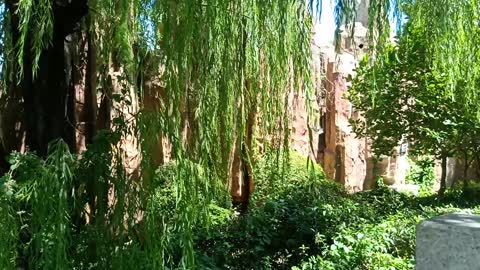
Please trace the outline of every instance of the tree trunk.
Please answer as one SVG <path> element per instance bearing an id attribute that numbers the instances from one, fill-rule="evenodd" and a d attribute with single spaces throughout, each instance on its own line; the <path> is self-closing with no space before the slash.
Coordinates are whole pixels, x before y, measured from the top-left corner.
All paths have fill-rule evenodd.
<path id="1" fill-rule="evenodd" d="M 251 96 L 251 84 L 249 80 L 245 80 L 245 89 L 251 102 L 245 104 L 247 116 L 245 126 L 245 133 L 244 138 L 241 134 L 237 134 L 233 151 L 233 160 L 231 166 L 231 183 L 230 187 L 233 205 L 240 207 L 240 211 L 243 213 L 247 212 L 250 196 L 254 189 L 253 171 L 250 158 L 252 157 L 253 149 L 253 134 L 254 126 L 257 114 L 256 104 L 254 100 L 255 97 Z"/>
<path id="2" fill-rule="evenodd" d="M 24 128 L 24 124 L 22 121 L 24 113 L 22 95 L 21 91 L 15 83 L 2 88 L 0 95 L 0 170 L 0 176 L 2 176 L 5 172 L 9 170 L 9 165 L 6 157 L 13 151 L 17 151 L 21 153 L 25 152 Z"/>
<path id="3" fill-rule="evenodd" d="M 96 133 L 97 100 L 96 90 L 97 86 L 97 73 L 96 50 L 94 38 L 94 34 L 90 31 L 87 31 L 86 36 L 86 40 L 87 44 L 86 49 L 86 60 L 84 89 L 82 98 L 83 104 L 82 111 L 78 112 L 77 120 L 84 125 L 83 128 L 83 138 L 85 145 L 93 143 L 93 140 Z M 90 29 L 92 21 L 89 14 L 87 17 L 87 25 Z"/>
<path id="4" fill-rule="evenodd" d="M 472 155 L 472 159 L 471 163 L 473 164 L 473 168 L 475 168 L 475 173 L 478 179 L 479 177 L 480 179 L 480 148 L 477 147 L 473 152 Z"/>
<path id="5" fill-rule="evenodd" d="M 18 51 L 14 53 L 23 55 L 23 73 L 20 81 L 9 80 L 5 88 L 10 91 L 9 95 L 23 101 L 18 103 L 18 115 L 23 115 L 21 122 L 20 137 L 24 138 L 27 150 L 34 151 L 40 156 L 47 156 L 48 146 L 51 141 L 58 139 L 62 139 L 69 145 L 71 149 L 75 151 L 75 89 L 74 80 L 77 67 L 73 63 L 74 57 L 78 55 L 75 37 L 79 35 L 81 19 L 88 13 L 87 0 L 57 0 L 51 1 L 53 16 L 53 30 L 51 43 L 39 53 L 41 55 L 35 55 L 31 47 L 33 36 L 40 34 L 31 31 L 27 34 L 23 51 Z M 9 13 L 12 42 L 16 46 L 20 37 L 19 27 L 20 19 L 17 10 L 19 0 L 6 1 L 5 6 Z M 21 248 L 18 257 L 18 268 L 29 269 L 29 258 Z M 14 59 L 6 59 L 7 73 L 16 74 L 19 69 Z M 31 236 L 27 230 L 21 230 L 20 246 L 30 241 Z M 33 70 L 33 60 L 38 57 L 38 70 Z M 22 150 L 9 147 L 3 155 L 13 150 Z M 15 124 L 15 130 L 10 132 L 17 132 L 17 125 Z M 29 20 L 30 25 L 37 23 Z M 23 142 L 16 146 L 23 147 Z M 2 111 L 10 109 L 2 107 Z"/>
<path id="6" fill-rule="evenodd" d="M 0 144 L 0 176 L 3 176 L 7 171 L 8 173 L 8 163 L 6 159 L 7 154 L 5 150 L 4 151 L 4 147 Z"/>
<path id="7" fill-rule="evenodd" d="M 469 168 L 471 163 L 468 160 L 468 155 L 469 154 L 465 153 L 464 158 L 464 162 L 465 162 L 464 166 L 463 179 L 463 191 L 465 192 L 468 188 L 468 168 Z"/>
<path id="8" fill-rule="evenodd" d="M 88 13 L 87 0 L 69 1 L 52 1 L 53 9 L 54 25 L 51 45 L 40 53 L 38 67 L 35 78 L 32 73 L 33 69 L 32 61 L 35 56 L 29 46 L 33 35 L 38 33 L 29 33 L 23 53 L 24 57 L 23 67 L 24 71 L 20 86 L 23 97 L 24 119 L 26 134 L 26 144 L 29 150 L 34 151 L 43 156 L 47 155 L 48 145 L 51 141 L 61 138 L 75 150 L 74 87 L 73 78 L 76 67 L 71 63 L 75 53 L 74 37 L 79 33 L 81 19 Z M 12 37 L 15 45 L 19 37 L 18 28 L 18 15 L 16 11 L 17 1 L 11 1 L 8 7 L 12 20 Z"/>
<path id="9" fill-rule="evenodd" d="M 445 193 L 446 189 L 446 184 L 447 166 L 447 157 L 446 155 L 442 155 L 441 162 L 441 176 L 439 193 L 437 194 L 442 195 Z"/>
<path id="10" fill-rule="evenodd" d="M 243 213 L 247 212 L 250 196 L 253 191 L 254 183 L 252 178 L 253 174 L 249 158 L 251 157 L 252 149 L 253 130 L 257 111 L 256 99 L 257 97 L 252 94 L 250 79 L 246 78 L 244 73 L 242 72 L 240 83 L 245 98 L 248 102 L 244 100 L 238 102 L 238 107 L 240 112 L 240 116 L 236 121 L 242 121 L 243 117 L 246 116 L 246 122 L 239 125 L 240 126 L 245 125 L 245 134 L 236 134 L 235 139 L 235 143 L 233 149 L 233 158 L 230 171 L 231 175 L 230 184 L 230 191 L 232 198 L 233 206 L 240 206 L 240 211 Z M 247 34 L 245 30 L 246 21 L 245 18 L 242 22 L 242 54 L 240 60 L 243 69 L 246 65 L 246 54 Z"/>
<path id="11" fill-rule="evenodd" d="M 239 208 L 242 213 L 246 212 L 248 208 L 250 196 L 253 191 L 254 187 L 253 177 L 251 165 L 248 158 L 250 157 L 252 150 L 251 139 L 253 135 L 249 132 L 252 128 L 248 122 L 247 132 L 244 144 L 242 143 L 240 137 L 237 137 L 234 148 L 233 159 L 231 167 L 231 185 L 230 187 L 233 205 Z"/>

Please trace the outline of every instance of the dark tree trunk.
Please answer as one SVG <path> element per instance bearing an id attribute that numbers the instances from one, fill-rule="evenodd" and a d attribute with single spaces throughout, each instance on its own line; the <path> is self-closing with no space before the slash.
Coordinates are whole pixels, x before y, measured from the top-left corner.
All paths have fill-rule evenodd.
<path id="1" fill-rule="evenodd" d="M 48 145 L 52 140 L 63 139 L 75 151 L 75 125 L 74 104 L 75 96 L 74 77 L 76 66 L 72 64 L 74 56 L 79 53 L 75 51 L 74 36 L 79 34 L 81 21 L 88 12 L 87 0 L 56 0 L 51 2 L 52 6 L 54 23 L 51 43 L 40 54 L 35 78 L 33 74 L 33 59 L 38 56 L 33 54 L 31 47 L 32 37 L 38 33 L 31 32 L 27 34 L 24 50 L 16 53 L 23 54 L 23 76 L 20 82 L 10 80 L 6 86 L 12 96 L 20 95 L 24 102 L 19 102 L 19 114 L 23 114 L 22 133 L 25 137 L 25 143 L 28 150 L 37 152 L 40 156 L 46 156 L 48 149 Z M 20 35 L 19 30 L 19 17 L 17 12 L 18 0 L 5 1 L 9 14 L 12 43 L 17 44 Z M 18 261 L 18 269 L 29 269 L 29 259 L 23 248 L 19 248 Z M 27 229 L 20 232 L 21 238 L 19 247 L 30 241 L 31 236 Z M 19 68 L 15 63 L 15 58 L 6 63 L 10 73 L 17 73 Z M 22 149 L 5 149 L 7 153 L 0 153 L 3 156 L 14 150 Z M 38 22 L 30 20 L 30 26 Z"/>
<path id="2" fill-rule="evenodd" d="M 6 159 L 7 155 L 6 151 L 5 151 L 3 146 L 0 143 L 0 176 L 4 175 L 8 170 L 9 166 L 8 167 L 8 163 Z"/>
<path id="3" fill-rule="evenodd" d="M 468 169 L 470 166 L 471 162 L 469 162 L 468 157 L 468 155 L 466 151 L 464 155 L 464 160 L 465 164 L 464 164 L 463 181 L 463 191 L 465 192 L 468 188 Z"/>
<path id="4" fill-rule="evenodd" d="M 32 74 L 33 69 L 32 62 L 34 56 L 30 48 L 31 36 L 37 33 L 29 33 L 24 52 L 24 72 L 20 87 L 23 95 L 24 107 L 24 119 L 26 134 L 26 144 L 29 150 L 35 151 L 42 156 L 47 155 L 48 145 L 51 141 L 61 138 L 75 150 L 75 144 L 74 89 L 73 76 L 76 67 L 71 63 L 75 53 L 74 36 L 78 34 L 82 18 L 88 13 L 87 0 L 82 0 L 57 0 L 52 2 L 54 21 L 53 38 L 50 46 L 42 51 L 39 57 L 38 69 L 34 78 Z M 12 16 L 13 42 L 18 38 L 18 18 L 16 14 L 16 3 L 12 2 L 8 7 Z"/>
<path id="5" fill-rule="evenodd" d="M 88 46 L 87 50 L 87 65 L 86 70 L 85 95 L 84 99 L 85 103 L 85 112 L 84 119 L 86 123 L 85 131 L 86 131 L 85 138 L 86 144 L 93 143 L 93 139 L 96 133 L 97 100 L 96 92 L 97 84 L 97 69 L 96 48 L 94 42 L 94 36 L 89 30 L 87 33 L 87 42 Z M 87 18 L 87 25 L 90 26 L 92 22 L 89 15 Z"/>
<path id="6" fill-rule="evenodd" d="M 441 162 L 441 177 L 440 184 L 439 195 L 443 195 L 445 193 L 446 189 L 446 184 L 447 166 L 447 155 L 442 155 Z"/>

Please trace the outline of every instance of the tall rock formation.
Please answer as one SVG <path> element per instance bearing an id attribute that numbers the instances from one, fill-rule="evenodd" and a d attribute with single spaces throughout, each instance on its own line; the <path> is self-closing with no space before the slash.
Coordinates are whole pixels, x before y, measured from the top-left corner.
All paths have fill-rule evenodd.
<path id="1" fill-rule="evenodd" d="M 387 184 L 403 184 L 408 170 L 408 164 L 405 153 L 400 153 L 390 157 L 383 157 L 379 160 L 374 158 L 367 139 L 357 138 L 349 124 L 349 120 L 361 117 L 346 97 L 349 85 L 346 78 L 350 75 L 354 75 L 354 70 L 358 62 L 367 51 L 368 0 L 363 0 L 358 3 L 357 21 L 354 25 L 354 35 L 348 32 L 349 27 L 342 27 L 339 43 L 341 49 L 335 53 L 334 44 L 328 44 L 327 37 L 314 36 L 312 43 L 312 51 L 313 55 L 312 74 L 317 98 L 316 102 L 318 119 L 310 124 L 310 136 L 308 130 L 305 108 L 301 103 L 306 101 L 304 95 L 300 94 L 295 95 L 300 99 L 291 99 L 291 105 L 293 114 L 291 126 L 292 135 L 291 145 L 293 149 L 315 160 L 322 165 L 328 178 L 332 179 L 344 185 L 350 191 L 359 191 L 373 187 L 377 178 L 381 176 Z"/>

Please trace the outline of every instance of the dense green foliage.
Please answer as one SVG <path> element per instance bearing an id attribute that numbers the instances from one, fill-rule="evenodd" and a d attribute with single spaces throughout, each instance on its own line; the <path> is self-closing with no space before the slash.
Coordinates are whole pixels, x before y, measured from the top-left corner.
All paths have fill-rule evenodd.
<path id="1" fill-rule="evenodd" d="M 446 91 L 452 99 L 474 106 L 478 104 L 479 97 L 478 92 L 478 81 L 480 69 L 478 63 L 480 55 L 478 37 L 480 33 L 478 26 L 478 21 L 480 9 L 480 3 L 476 1 L 462 0 L 453 2 L 446 0 L 428 0 L 422 1 L 400 0 L 370 0 L 368 6 L 370 43 L 372 50 L 372 54 L 380 60 L 388 53 L 388 48 L 391 43 L 390 36 L 390 22 L 393 17 L 397 28 L 397 33 L 416 42 L 418 38 L 426 52 L 423 58 L 419 58 L 425 61 L 416 61 L 421 66 L 426 62 L 437 74 L 441 74 L 447 86 Z M 357 1 L 342 0 L 337 2 L 337 13 L 339 18 L 344 17 L 344 22 L 351 23 L 355 17 L 351 15 L 351 10 L 355 8 Z M 415 31 L 405 30 L 405 24 L 409 24 Z M 337 20 L 337 25 L 341 24 L 343 20 Z M 381 79 L 381 75 L 376 78 Z"/>
<path id="2" fill-rule="evenodd" d="M 419 219 L 446 211 L 445 203 L 476 202 L 462 198 L 454 191 L 440 201 L 433 198 L 412 198 L 384 189 L 352 195 L 325 179 L 318 167 L 307 171 L 302 162 L 286 165 L 288 141 L 288 94 L 291 88 L 305 91 L 309 102 L 314 99 L 310 83 L 311 14 L 305 1 L 207 0 L 198 1 L 106 0 L 84 0 L 89 13 L 81 18 L 78 31 L 89 36 L 93 52 L 96 87 L 115 106 L 110 125 L 97 133 L 95 140 L 81 156 L 73 155 L 65 144 L 57 141 L 51 145 L 48 157 L 40 158 L 32 153 L 14 153 L 10 158 L 11 169 L 0 181 L 0 269 L 15 269 L 18 264 L 32 269 L 130 269 L 215 268 L 248 269 L 289 267 L 335 269 L 412 268 L 414 225 Z M 401 140 L 423 139 L 412 148 L 420 153 L 445 156 L 452 153 L 478 159 L 479 118 L 477 86 L 479 80 L 478 19 L 479 4 L 475 1 L 371 1 L 369 7 L 373 62 L 365 61 L 359 70 L 351 97 L 357 107 L 366 113 L 366 125 L 357 125 L 359 134 L 374 138 L 377 153 L 391 150 Z M 43 52 L 51 48 L 55 33 L 54 8 L 72 1 L 17 0 L 1 8 L 1 30 L 2 93 L 7 85 L 23 85 L 24 77 L 37 76 Z M 246 215 L 239 217 L 231 207 L 225 187 L 234 146 L 241 147 L 243 160 L 253 161 L 258 149 L 246 149 L 248 116 L 259 111 L 262 122 L 255 128 L 254 137 L 262 140 L 263 149 L 272 149 L 257 166 L 255 175 L 258 186 Z M 122 114 L 143 92 L 143 77 L 158 77 L 166 89 L 157 111 Z M 409 15 L 410 31 L 404 31 L 398 47 L 388 46 L 388 15 L 393 10 L 398 16 L 400 9 Z M 134 136 L 139 142 L 143 161 L 135 177 L 126 172 L 122 139 Z M 150 162 L 158 136 L 163 136 L 171 143 L 174 162 L 156 170 Z M 356 1 L 336 1 L 336 24 L 353 22 Z M 191 134 L 184 139 L 186 126 Z M 185 112 L 191 116 L 186 124 Z M 307 102 L 309 117 L 312 112 Z"/>
<path id="3" fill-rule="evenodd" d="M 356 71 L 348 97 L 355 109 L 359 111 L 362 117 L 351 121 L 354 131 L 358 136 L 371 139 L 373 151 L 378 157 L 391 155 L 400 143 L 409 143 L 409 154 L 414 156 L 429 155 L 442 160 L 442 175 L 440 193 L 447 187 L 445 183 L 447 157 L 456 157 L 464 160 L 464 178 L 466 178 L 468 169 L 473 162 L 478 159 L 477 153 L 480 146 L 480 104 L 477 100 L 478 85 L 477 63 L 471 63 L 471 68 L 464 66 L 464 62 L 455 64 L 450 61 L 458 57 L 459 47 L 465 46 L 463 54 L 466 63 L 476 57 L 477 52 L 470 52 L 463 38 L 457 45 L 449 42 L 456 39 L 458 32 L 450 36 L 448 41 L 443 37 L 437 40 L 439 33 L 431 33 L 432 27 L 426 25 L 425 18 L 421 17 L 426 6 L 423 1 L 402 5 L 403 11 L 407 14 L 409 19 L 403 26 L 396 41 L 384 43 L 382 49 L 373 57 L 364 57 Z M 449 14 L 452 20 L 464 20 L 463 16 L 470 16 L 469 12 L 464 10 L 463 0 L 461 6 L 450 5 L 459 9 L 457 14 Z M 439 59 L 445 60 L 455 67 L 438 62 Z M 443 59 L 445 51 L 451 53 L 448 59 Z M 443 44 L 443 49 L 438 48 L 436 42 Z M 450 27 L 446 21 L 442 27 Z M 437 10 L 435 5 L 427 7 Z M 461 32 L 469 29 L 456 29 Z"/>
<path id="4" fill-rule="evenodd" d="M 373 149 L 377 155 L 388 154 L 402 141 L 409 142 L 411 155 L 431 154 L 437 157 L 453 155 L 461 148 L 455 148 L 461 145 L 471 145 L 467 141 L 477 137 L 478 122 L 474 112 L 478 107 L 468 105 L 450 95 L 444 75 L 433 69 L 429 65 L 425 56 L 425 46 L 426 40 L 421 36 L 409 37 L 402 38 L 396 48 L 390 45 L 385 56 L 377 60 L 372 60 L 372 66 L 366 58 L 361 62 L 356 75 L 352 81 L 352 87 L 349 91 L 349 97 L 356 109 L 362 112 L 364 119 L 359 119 L 352 122 L 355 132 L 359 135 L 373 139 Z"/>
<path id="5" fill-rule="evenodd" d="M 428 156 L 420 158 L 416 160 L 409 159 L 409 169 L 408 173 L 406 177 L 406 182 L 410 184 L 415 184 L 419 186 L 420 192 L 428 194 L 431 193 L 436 180 L 434 168 L 434 159 Z"/>
<path id="6" fill-rule="evenodd" d="M 276 149 L 288 148 L 288 115 L 287 97 L 290 90 L 303 90 L 311 97 L 310 60 L 311 19 L 306 1 L 207 0 L 203 1 L 108 1 L 86 0 L 82 1 L 20 0 L 7 2 L 1 9 L 1 50 L 3 86 L 14 85 L 28 86 L 32 82 L 45 79 L 35 77 L 43 64 L 45 73 L 50 72 L 46 52 L 67 35 L 56 12 L 60 10 L 71 11 L 80 20 L 72 31 L 88 36 L 88 66 L 94 73 L 85 81 L 96 80 L 94 94 L 98 90 L 111 106 L 108 116 L 106 130 L 97 132 L 95 141 L 81 157 L 62 152 L 57 154 L 76 161 L 72 163 L 51 165 L 35 158 L 33 154 L 17 155 L 16 163 L 33 169 L 23 171 L 14 166 L 9 176 L 15 183 L 10 199 L 1 198 L 2 204 L 10 205 L 1 211 L 25 212 L 30 216 L 19 225 L 26 236 L 20 240 L 18 234 L 9 239 L 27 245 L 24 252 L 30 266 L 41 268 L 47 256 L 57 268 L 65 268 L 72 249 L 88 260 L 79 266 L 120 269 L 113 261 L 123 261 L 125 248 L 133 255 L 142 253 L 151 267 L 192 267 L 195 263 L 192 229 L 208 222 L 209 205 L 216 195 L 225 199 L 234 147 L 239 147 L 243 160 L 249 160 L 257 150 L 246 147 L 247 117 L 257 111 L 261 112 L 261 124 L 255 126 L 254 138 L 263 140 L 263 147 L 268 149 L 271 142 Z M 151 156 L 157 151 L 155 144 L 160 136 L 166 138 L 171 145 L 171 153 L 175 168 L 170 180 L 174 203 L 169 204 L 172 215 L 162 216 L 151 199 L 157 195 Z M 144 77 L 159 79 L 166 94 L 154 102 L 161 104 L 154 110 L 135 110 L 143 95 Z M 134 176 L 124 168 L 125 149 L 123 144 L 126 137 L 139 144 L 142 163 Z M 47 226 L 40 226 L 51 205 L 60 206 L 58 220 L 47 219 Z M 55 176 L 52 187 L 44 186 L 51 173 Z M 145 241 L 141 246 L 131 239 L 137 235 Z M 48 245 L 40 240 L 53 236 L 57 236 Z M 55 194 L 54 199 L 42 200 L 51 193 Z M 56 172 L 55 167 L 73 172 Z M 83 244 L 77 248 L 71 245 L 79 241 Z M 171 249 L 172 245 L 180 246 L 180 251 Z M 65 50 L 62 44 L 53 50 Z M 142 216 L 144 225 L 136 224 Z M 35 166 L 26 164 L 35 159 Z M 59 93 L 71 91 L 65 87 Z"/>
<path id="7" fill-rule="evenodd" d="M 320 168 L 307 169 L 307 161 L 293 154 L 288 171 L 283 176 L 279 175 L 273 178 L 268 173 L 268 160 L 260 162 L 264 177 L 259 178 L 259 190 L 247 215 L 239 216 L 233 211 L 220 205 L 212 206 L 211 218 L 214 222 L 207 228 L 198 228 L 195 235 L 199 268 L 206 269 L 287 269 L 291 267 L 302 269 L 390 269 L 414 269 L 415 236 L 415 225 L 423 219 L 442 214 L 457 211 L 472 211 L 480 214 L 479 202 L 476 193 L 471 193 L 469 197 L 464 197 L 460 191 L 452 190 L 441 199 L 431 195 L 424 197 L 413 197 L 395 192 L 385 187 L 352 195 L 345 192 L 342 187 L 325 179 Z M 429 169 L 427 165 L 424 171 L 416 170 L 417 174 L 429 174 Z M 160 201 L 166 197 L 158 197 Z"/>
<path id="8" fill-rule="evenodd" d="M 290 165 L 290 172 L 283 176 L 273 179 L 265 178 L 259 179 L 263 187 L 268 188 L 269 192 L 259 193 L 247 215 L 239 217 L 229 210 L 219 210 L 213 215 L 218 222 L 208 229 L 200 232 L 196 237 L 196 245 L 200 252 L 201 269 L 286 269 L 293 267 L 304 269 L 414 269 L 415 238 L 415 225 L 425 218 L 456 211 L 470 211 L 480 213 L 478 194 L 473 192 L 466 198 L 459 190 L 452 190 L 441 199 L 431 195 L 424 197 L 415 197 L 397 193 L 385 187 L 376 190 L 350 194 L 346 193 L 342 187 L 325 179 L 320 169 L 313 174 L 311 170 L 306 168 L 306 160 L 293 156 Z M 270 181 L 275 182 L 272 189 L 269 185 L 263 186 Z"/>
<path id="9" fill-rule="evenodd" d="M 421 219 L 465 208 L 472 208 L 474 212 L 479 212 L 477 193 L 469 193 L 471 197 L 462 197 L 462 193 L 452 190 L 441 199 L 434 197 L 412 197 L 394 192 L 386 188 L 354 194 L 347 194 L 342 187 L 325 179 L 320 167 L 307 168 L 307 160 L 293 155 L 283 174 L 272 174 L 272 160 L 262 159 L 258 164 L 258 189 L 247 215 L 240 216 L 221 195 L 207 205 L 208 218 L 193 228 L 192 234 L 195 263 L 200 269 L 276 269 L 296 266 L 303 269 L 413 269 L 415 226 Z M 71 227 L 74 211 L 66 205 L 79 205 L 71 202 L 71 194 L 65 192 L 73 179 L 80 176 L 83 165 L 75 163 L 62 144 L 54 144 L 49 160 L 45 162 L 32 155 L 14 155 L 12 172 L 1 179 L 2 213 L 6 213 L 0 223 L 1 251 L 0 261 L 2 269 L 13 269 L 19 253 L 24 256 L 29 254 L 30 265 L 43 265 L 39 268 L 58 269 L 66 268 L 81 269 L 155 269 L 160 267 L 158 260 L 163 258 L 168 265 L 174 268 L 182 261 L 183 244 L 181 227 L 175 226 L 179 219 L 176 207 L 174 177 L 177 168 L 175 164 L 166 165 L 158 169 L 155 178 L 155 192 L 147 200 L 146 218 L 142 222 L 130 225 L 125 223 L 124 232 L 112 222 L 105 224 L 87 224 L 85 228 Z M 16 244 L 23 235 L 30 235 L 33 240 L 18 249 Z M 112 208 L 112 219 L 126 206 Z M 35 192 L 39 187 L 53 189 L 43 193 Z M 198 165 L 190 164 L 198 169 L 200 176 L 205 177 Z M 42 225 L 36 222 L 36 217 L 41 217 Z"/>

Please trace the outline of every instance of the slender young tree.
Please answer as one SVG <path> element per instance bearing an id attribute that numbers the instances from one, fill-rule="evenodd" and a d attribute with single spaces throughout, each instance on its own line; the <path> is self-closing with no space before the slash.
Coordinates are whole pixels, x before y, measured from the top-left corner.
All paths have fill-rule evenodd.
<path id="1" fill-rule="evenodd" d="M 477 147 L 470 140 L 478 134 L 477 126 L 480 109 L 477 104 L 470 103 L 477 98 L 475 94 L 469 95 L 467 85 L 476 83 L 477 79 L 473 78 L 468 82 L 462 77 L 452 78 L 444 66 L 440 66 L 436 61 L 436 51 L 431 46 L 432 33 L 431 29 L 417 23 L 423 19 L 416 11 L 423 4 L 417 3 L 404 7 L 408 15 L 412 14 L 409 21 L 405 23 L 397 43 L 384 46 L 378 51 L 375 58 L 365 59 L 357 70 L 358 74 L 353 80 L 353 86 L 349 94 L 349 98 L 357 109 L 364 113 L 365 118 L 353 122 L 354 130 L 361 136 L 365 136 L 372 139 L 375 153 L 379 155 L 387 154 L 403 140 L 411 142 L 411 154 L 428 154 L 434 156 L 441 161 L 442 170 L 439 193 L 443 195 L 447 186 L 446 180 L 447 174 L 447 158 L 459 156 L 461 150 L 464 156 Z M 465 157 L 466 163 L 471 157 Z"/>

